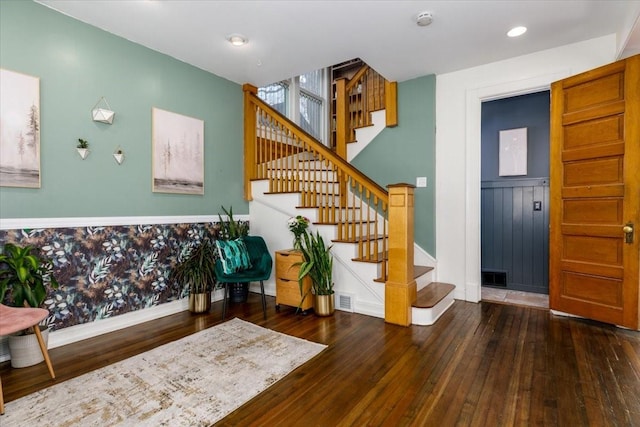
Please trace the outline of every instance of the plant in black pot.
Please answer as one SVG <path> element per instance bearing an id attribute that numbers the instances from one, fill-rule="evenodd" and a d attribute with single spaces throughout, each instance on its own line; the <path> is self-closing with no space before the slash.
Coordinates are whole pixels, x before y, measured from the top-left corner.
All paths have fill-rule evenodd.
<path id="1" fill-rule="evenodd" d="M 199 313 L 208 312 L 211 307 L 211 292 L 215 284 L 215 248 L 213 244 L 209 239 L 205 238 L 196 246 L 192 248 L 190 252 L 174 266 L 170 274 L 170 280 L 172 280 L 189 287 L 189 310 L 194 313 Z"/>
<path id="2" fill-rule="evenodd" d="M 333 246 L 326 246 L 324 241 L 319 233 L 314 234 L 306 232 L 302 236 L 300 249 L 303 256 L 303 260 L 300 264 L 300 268 L 298 277 L 301 294 L 303 287 L 303 279 L 307 276 L 311 277 L 312 284 L 311 289 L 314 299 L 314 312 L 320 316 L 331 316 L 334 312 L 334 284 L 332 279 L 333 265 L 333 257 L 330 251 Z M 309 295 L 305 294 L 303 300 Z"/>
<path id="3" fill-rule="evenodd" d="M 4 303 L 8 292 L 10 297 L 9 302 L 13 307 L 41 307 L 47 295 L 47 287 L 58 288 L 58 284 L 52 273 L 52 262 L 39 254 L 33 246 L 21 246 L 11 243 L 6 243 L 0 256 L 0 302 Z M 24 367 L 34 365 L 42 361 L 43 357 L 38 345 L 35 335 L 32 330 L 28 329 L 9 336 L 9 348 L 11 356 L 11 363 L 13 367 Z M 44 326 L 39 326 L 46 343 L 48 338 L 48 328 Z"/>
<path id="4" fill-rule="evenodd" d="M 241 239 L 249 234 L 249 223 L 234 219 L 232 207 L 227 210 L 222 206 L 221 208 L 226 216 L 225 220 L 220 213 L 219 215 L 219 222 L 217 234 L 217 238 L 221 240 L 232 240 Z M 249 288 L 249 283 L 236 283 L 228 286 L 230 287 L 229 296 L 232 303 L 243 303 L 247 301 Z"/>

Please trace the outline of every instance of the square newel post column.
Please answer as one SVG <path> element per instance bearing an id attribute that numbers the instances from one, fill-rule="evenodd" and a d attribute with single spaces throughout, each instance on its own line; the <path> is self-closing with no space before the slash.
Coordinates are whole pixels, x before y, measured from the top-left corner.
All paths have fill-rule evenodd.
<path id="1" fill-rule="evenodd" d="M 257 95 L 257 87 L 249 84 L 243 84 L 244 100 L 244 194 L 245 200 L 252 200 L 251 179 L 255 178 L 257 169 L 256 162 L 256 156 L 257 134 L 256 130 L 257 124 L 255 105 L 250 98 Z"/>
<path id="2" fill-rule="evenodd" d="M 414 185 L 402 183 L 388 186 L 389 198 L 389 211 L 388 216 L 389 228 L 388 251 L 388 276 L 385 286 L 385 322 L 406 326 L 412 324 L 411 308 L 417 297 L 417 287 L 413 276 L 414 256 Z"/>

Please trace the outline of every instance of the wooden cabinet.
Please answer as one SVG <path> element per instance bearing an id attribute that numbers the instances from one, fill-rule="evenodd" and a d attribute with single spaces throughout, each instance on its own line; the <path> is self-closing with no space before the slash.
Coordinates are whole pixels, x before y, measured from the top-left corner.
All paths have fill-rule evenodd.
<path id="1" fill-rule="evenodd" d="M 313 306 L 313 296 L 310 291 L 311 287 L 311 281 L 310 277 L 306 277 L 303 281 L 303 294 L 301 294 L 298 279 L 298 274 L 300 266 L 295 264 L 303 262 L 302 252 L 292 250 L 286 250 L 276 251 L 276 311 L 281 304 L 294 307 L 300 306 L 301 310 L 306 311 Z M 303 295 L 308 292 L 301 307 L 300 302 Z"/>

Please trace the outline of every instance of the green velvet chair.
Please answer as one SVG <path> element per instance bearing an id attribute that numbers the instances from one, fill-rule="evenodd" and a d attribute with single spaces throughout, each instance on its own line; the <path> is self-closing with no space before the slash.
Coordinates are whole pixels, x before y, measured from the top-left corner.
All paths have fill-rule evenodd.
<path id="1" fill-rule="evenodd" d="M 260 282 L 262 301 L 264 319 L 266 319 L 266 301 L 263 281 L 268 280 L 271 274 L 273 261 L 264 239 L 259 236 L 245 236 L 243 240 L 247 249 L 252 266 L 250 269 L 243 270 L 232 274 L 225 274 L 221 260 L 217 258 L 215 266 L 216 281 L 224 286 L 224 294 L 222 320 L 226 315 L 227 301 L 229 290 L 228 284 L 239 283 Z"/>

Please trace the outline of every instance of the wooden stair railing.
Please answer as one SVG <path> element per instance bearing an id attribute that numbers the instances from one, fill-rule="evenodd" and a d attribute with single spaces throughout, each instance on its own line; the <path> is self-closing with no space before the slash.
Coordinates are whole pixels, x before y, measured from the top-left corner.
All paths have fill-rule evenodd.
<path id="1" fill-rule="evenodd" d="M 397 125 L 397 83 L 388 81 L 374 70 L 367 65 L 363 65 L 350 80 L 344 78 L 336 80 L 336 144 L 335 151 L 341 158 L 346 158 L 346 144 L 356 140 L 355 129 L 372 125 L 371 112 L 385 109 L 386 127 L 392 127 Z"/>
<path id="2" fill-rule="evenodd" d="M 401 196 L 411 212 L 409 220 L 395 213 L 393 223 L 389 223 L 389 193 L 337 154 L 260 99 L 255 86 L 244 84 L 245 135 L 244 150 L 245 184 L 245 199 L 252 200 L 251 185 L 252 180 L 269 180 L 269 193 L 300 193 L 301 207 L 318 209 L 317 223 L 337 226 L 336 242 L 354 243 L 357 249 L 354 261 L 373 262 L 380 264 L 378 281 L 387 282 L 389 276 L 388 265 L 397 265 L 402 272 L 413 268 L 413 192 L 410 197 Z M 414 288 L 400 303 L 408 306 L 395 308 L 403 314 L 391 318 L 400 318 L 400 322 L 394 320 L 390 322 L 406 325 L 406 310 L 409 309 L 409 325 L 411 304 L 415 299 L 415 281 L 412 281 Z M 394 284 L 397 289 L 405 278 L 404 274 L 395 275 Z M 389 250 L 389 241 L 401 242 L 399 246 Z M 389 230 L 393 230 L 394 236 L 389 237 Z"/>
<path id="3" fill-rule="evenodd" d="M 299 192 L 301 196 L 301 207 L 317 208 L 318 214 L 318 223 L 337 225 L 337 235 L 335 241 L 355 243 L 357 247 L 356 259 L 360 261 L 381 263 L 381 279 L 386 280 L 388 221 L 388 192 L 288 119 L 257 97 L 256 88 L 245 84 L 245 198 L 251 200 L 251 180 L 268 179 L 270 192 Z M 340 193 L 341 182 L 347 191 Z"/>

